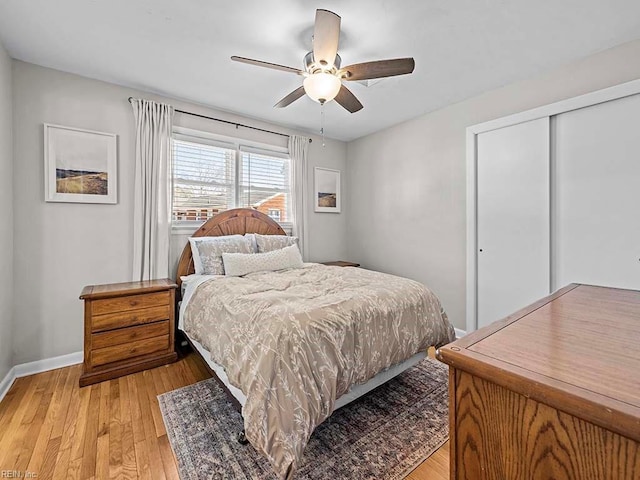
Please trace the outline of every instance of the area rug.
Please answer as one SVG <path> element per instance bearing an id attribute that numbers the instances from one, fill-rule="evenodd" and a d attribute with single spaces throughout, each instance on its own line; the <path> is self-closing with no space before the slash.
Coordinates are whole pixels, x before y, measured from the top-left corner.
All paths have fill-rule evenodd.
<path id="1" fill-rule="evenodd" d="M 338 410 L 315 430 L 305 451 L 304 459 L 295 476 L 296 480 L 323 480 L 356 479 L 397 480 L 402 479 L 443 444 L 448 438 L 448 375 L 446 366 L 432 359 L 426 358 L 420 363 L 352 403 Z M 207 479 L 234 480 L 278 480 L 269 463 L 250 444 L 243 446 L 237 442 L 236 436 L 243 428 L 242 418 L 227 399 L 225 394 L 213 378 L 158 396 L 169 440 L 176 456 L 181 480 L 203 480 Z"/>

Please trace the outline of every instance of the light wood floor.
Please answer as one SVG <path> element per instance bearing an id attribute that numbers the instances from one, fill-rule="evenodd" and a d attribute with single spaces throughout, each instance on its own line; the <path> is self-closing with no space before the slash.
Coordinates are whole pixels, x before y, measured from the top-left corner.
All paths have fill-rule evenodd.
<path id="1" fill-rule="evenodd" d="M 206 379 L 210 376 L 199 359 L 192 353 L 173 364 L 79 389 L 78 383 L 81 367 L 77 365 L 18 379 L 0 405 L 0 477 L 5 470 L 33 473 L 40 479 L 178 479 L 176 461 L 170 446 L 156 396 L 162 393 Z M 408 480 L 448 480 L 449 449 L 447 443 L 408 476 Z"/>

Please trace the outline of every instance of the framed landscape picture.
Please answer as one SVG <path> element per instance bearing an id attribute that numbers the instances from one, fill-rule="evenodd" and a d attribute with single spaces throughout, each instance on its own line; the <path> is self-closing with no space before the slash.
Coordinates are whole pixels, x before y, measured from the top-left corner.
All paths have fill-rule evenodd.
<path id="1" fill-rule="evenodd" d="M 45 196 L 46 202 L 69 202 L 117 204 L 117 139 L 115 134 L 100 132 L 49 124 L 44 124 L 44 150 Z"/>
<path id="2" fill-rule="evenodd" d="M 340 213 L 341 209 L 341 198 L 340 171 L 325 168 L 315 167 L 314 171 L 315 189 L 314 203 L 315 203 L 315 212 Z"/>

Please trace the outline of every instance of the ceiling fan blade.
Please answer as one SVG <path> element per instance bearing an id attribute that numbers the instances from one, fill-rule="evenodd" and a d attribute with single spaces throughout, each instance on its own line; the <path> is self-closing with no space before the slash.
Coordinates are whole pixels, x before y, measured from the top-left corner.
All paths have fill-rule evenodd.
<path id="1" fill-rule="evenodd" d="M 299 75 L 303 73 L 300 69 L 295 68 L 272 63 L 243 57 L 236 56 L 232 56 L 231 60 L 252 65 L 273 69 L 291 73 L 294 73 Z"/>
<path id="2" fill-rule="evenodd" d="M 330 11 L 319 8 L 316 12 L 313 40 L 313 51 L 314 59 L 318 64 L 333 66 L 337 54 L 340 32 L 340 27 L 341 17 Z"/>
<path id="3" fill-rule="evenodd" d="M 363 108 L 363 106 L 361 103 L 349 89 L 343 85 L 342 85 L 339 92 L 335 98 L 335 101 L 351 113 L 355 113 Z"/>
<path id="4" fill-rule="evenodd" d="M 282 108 L 287 106 L 303 96 L 305 93 L 304 87 L 301 86 L 286 96 L 273 106 L 275 108 Z"/>
<path id="5" fill-rule="evenodd" d="M 415 62 L 413 58 L 401 58 L 397 59 L 383 60 L 350 65 L 340 69 L 339 74 L 343 74 L 343 79 L 349 81 L 365 80 L 379 78 L 408 74 L 413 72 L 415 66 Z"/>

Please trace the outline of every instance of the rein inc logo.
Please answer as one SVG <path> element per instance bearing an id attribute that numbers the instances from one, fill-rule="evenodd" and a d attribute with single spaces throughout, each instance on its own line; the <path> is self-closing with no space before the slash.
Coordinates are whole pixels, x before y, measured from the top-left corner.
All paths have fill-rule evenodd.
<path id="1" fill-rule="evenodd" d="M 26 471 L 12 470 L 0 470 L 0 478 L 17 479 L 21 479 L 38 478 L 38 474 L 35 472 Z"/>

